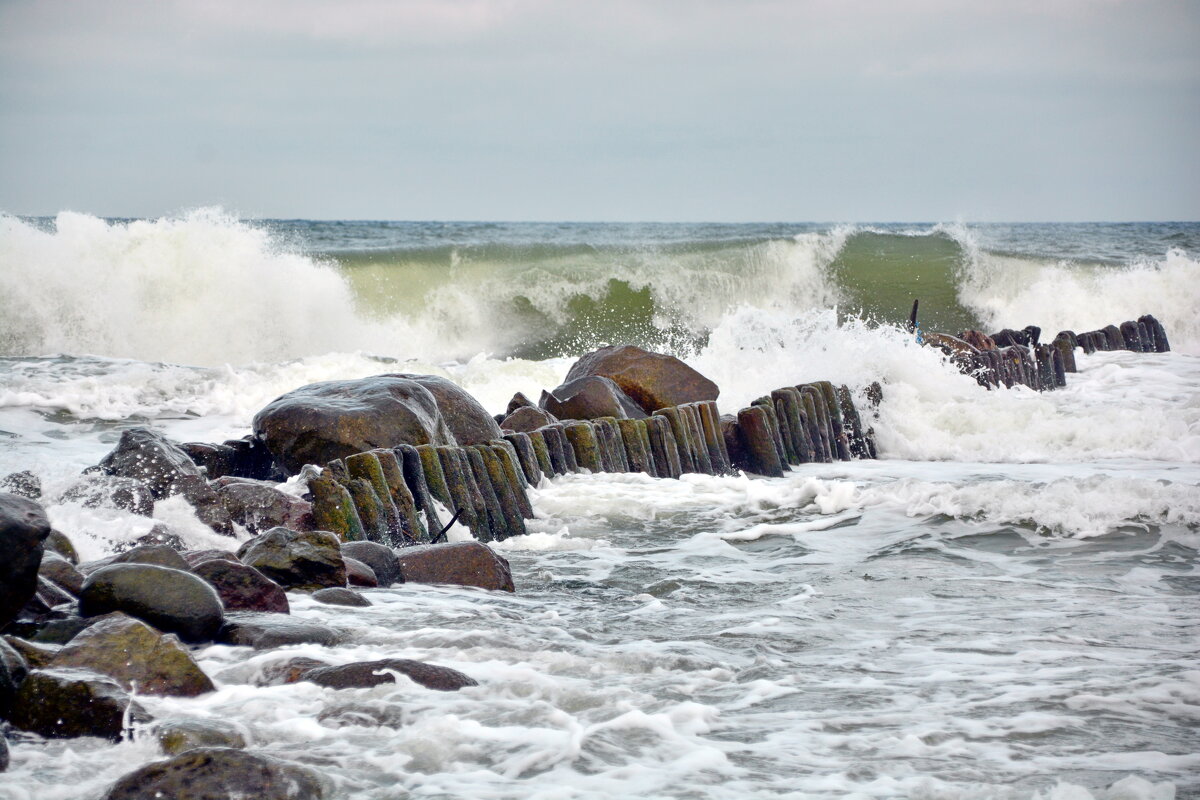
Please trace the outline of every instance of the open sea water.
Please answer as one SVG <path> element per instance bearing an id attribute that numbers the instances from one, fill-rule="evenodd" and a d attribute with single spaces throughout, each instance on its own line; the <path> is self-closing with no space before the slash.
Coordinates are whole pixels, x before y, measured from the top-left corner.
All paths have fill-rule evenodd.
<path id="1" fill-rule="evenodd" d="M 154 520 L 62 501 L 61 493 L 131 425 L 149 425 L 180 441 L 218 441 L 247 434 L 252 414 L 276 396 L 306 383 L 404 370 L 448 376 L 498 413 L 516 390 L 533 397 L 560 382 L 576 356 L 604 343 L 633 343 L 677 354 L 718 383 L 726 414 L 777 386 L 824 379 L 849 385 L 864 408 L 866 386 L 879 380 L 884 398 L 873 417 L 881 460 L 795 467 L 784 478 L 573 474 L 534 488 L 531 535 L 493 545 L 512 563 L 517 594 L 415 585 L 368 591 L 374 606 L 353 612 L 294 598 L 293 614 L 347 630 L 350 644 L 267 652 L 213 645 L 196 654 L 219 690 L 198 698 L 140 698 L 155 717 L 215 717 L 238 724 L 253 748 L 316 767 L 348 798 L 910 798 L 928 800 L 1165 800 L 1200 796 L 1200 223 L 940 225 L 462 223 L 243 221 L 211 209 L 163 220 L 108 220 L 68 212 L 47 220 L 0 216 L 0 474 L 30 468 L 42 478 L 49 517 L 91 559 L 165 521 L 196 547 L 230 547 L 178 501 L 158 502 Z M 1045 339 L 1154 313 L 1168 330 L 1172 353 L 1076 353 L 1080 369 L 1059 392 L 986 391 L 898 328 L 917 297 L 923 330 L 1041 326 Z M 115 745 L 96 739 L 45 741 L 11 732 L 13 764 L 0 778 L 3 800 L 95 799 L 118 777 L 161 756 L 147 733 Z M 455 667 L 481 683 L 457 693 L 431 692 L 406 681 L 363 690 L 253 686 L 264 665 L 299 654 L 340 662 L 403 656 Z"/>

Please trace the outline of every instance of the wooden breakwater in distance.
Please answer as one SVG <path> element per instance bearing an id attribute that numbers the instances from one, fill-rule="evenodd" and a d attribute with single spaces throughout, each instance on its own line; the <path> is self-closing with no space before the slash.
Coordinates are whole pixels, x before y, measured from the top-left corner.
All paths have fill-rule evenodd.
<path id="1" fill-rule="evenodd" d="M 1012 387 L 1019 384 L 1040 391 L 1047 391 L 1066 386 L 1066 374 L 1077 372 L 1075 353 L 1077 348 L 1088 354 L 1098 351 L 1127 350 L 1135 352 L 1168 352 L 1170 347 L 1166 332 L 1161 323 L 1152 315 L 1144 315 L 1138 319 L 1079 334 L 1069 330 L 1060 331 L 1049 344 L 1039 344 L 1040 330 L 1035 326 L 1028 326 L 1020 331 L 1005 330 L 988 337 L 973 331 L 966 332 L 958 342 L 971 345 L 972 351 L 944 347 L 960 370 L 975 377 L 978 382 L 987 388 Z M 937 338 L 932 340 L 935 345 L 942 346 Z"/>
<path id="2" fill-rule="evenodd" d="M 565 420 L 528 432 L 510 432 L 488 444 L 465 446 L 402 445 L 392 449 L 375 449 L 330 462 L 308 481 L 316 528 L 333 531 L 346 541 L 371 540 L 393 547 L 432 542 L 445 524 L 434 500 L 452 513 L 481 541 L 501 540 L 526 533 L 525 521 L 534 517 L 526 489 L 548 477 L 580 472 L 643 473 L 660 478 L 677 478 L 686 473 L 733 474 L 740 470 L 767 476 L 782 476 L 788 465 L 876 457 L 872 430 L 865 430 L 848 388 L 820 382 L 780 388 L 733 415 L 720 416 L 714 401 L 698 402 L 661 409 L 646 419 Z"/>

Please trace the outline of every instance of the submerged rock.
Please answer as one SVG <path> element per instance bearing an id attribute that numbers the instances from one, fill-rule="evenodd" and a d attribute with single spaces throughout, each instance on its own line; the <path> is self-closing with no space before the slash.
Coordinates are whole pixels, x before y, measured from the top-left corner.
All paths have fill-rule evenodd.
<path id="1" fill-rule="evenodd" d="M 455 543 L 409 547 L 396 552 L 406 583 L 439 583 L 472 586 L 492 590 L 515 591 L 509 563 L 485 544 L 478 542 L 460 542 Z"/>
<path id="2" fill-rule="evenodd" d="M 315 644 L 331 646 L 342 642 L 342 635 L 337 631 L 321 624 L 302 621 L 286 616 L 248 612 L 231 612 L 217 638 L 221 643 L 258 649 L 267 649 L 298 644 Z"/>
<path id="3" fill-rule="evenodd" d="M 150 564 L 112 564 L 96 571 L 85 581 L 80 598 L 80 615 L 95 616 L 119 611 L 142 620 L 163 631 L 175 633 L 188 642 L 211 641 L 224 622 L 224 610 L 217 592 L 201 578 L 188 572 Z"/>
<path id="4" fill-rule="evenodd" d="M 315 591 L 311 597 L 318 602 L 329 605 L 336 605 L 354 607 L 368 607 L 373 604 L 360 593 L 346 588 L 336 587 L 332 587 Z"/>
<path id="5" fill-rule="evenodd" d="M 166 721 L 156 724 L 153 731 L 163 752 L 168 755 L 174 755 L 200 748 L 219 747 L 237 749 L 245 749 L 247 742 L 241 731 L 231 723 L 212 719 L 180 719 Z"/>
<path id="6" fill-rule="evenodd" d="M 215 589 L 226 611 L 255 611 L 288 614 L 290 609 L 286 593 L 282 587 L 255 568 L 237 561 L 230 561 L 223 558 L 212 558 L 196 565 L 193 571 Z"/>
<path id="7" fill-rule="evenodd" d="M 631 345 L 605 347 L 583 356 L 572 366 L 566 377 L 567 382 L 587 376 L 600 376 L 613 381 L 648 414 L 658 409 L 701 401 L 715 401 L 720 393 L 716 384 L 674 356 L 651 352 Z"/>
<path id="8" fill-rule="evenodd" d="M 382 544 L 367 541 L 345 542 L 339 546 L 344 557 L 354 559 L 367 565 L 374 573 L 378 586 L 385 587 L 404 581 L 400 568 L 400 563 L 394 551 Z"/>
<path id="9" fill-rule="evenodd" d="M 129 696 L 112 678 L 82 669 L 45 669 L 31 671 L 18 691 L 10 720 L 15 727 L 51 738 L 70 738 L 84 736 L 96 736 L 119 741 L 124 731 L 126 709 L 132 705 Z M 145 715 L 137 708 L 133 717 L 139 718 Z"/>
<path id="10" fill-rule="evenodd" d="M 148 484 L 139 479 L 118 475 L 88 474 L 83 476 L 63 493 L 62 501 L 79 503 L 87 508 L 109 507 L 127 511 L 142 516 L 150 516 L 153 512 L 155 498 Z"/>
<path id="11" fill-rule="evenodd" d="M 30 471 L 22 471 L 9 474 L 0 479 L 0 492 L 10 493 L 34 500 L 38 500 L 42 495 L 42 485 L 39 477 Z"/>
<path id="12" fill-rule="evenodd" d="M 374 661 L 322 667 L 306 671 L 300 679 L 329 688 L 339 689 L 354 688 L 367 688 L 386 683 L 395 683 L 393 672 L 403 674 L 415 682 L 427 688 L 443 691 L 455 691 L 468 686 L 477 686 L 478 682 L 465 674 L 451 668 L 405 659 L 384 659 Z"/>
<path id="13" fill-rule="evenodd" d="M 44 542 L 51 531 L 49 522 L 41 506 L 30 499 L 9 493 L 0 493 L 0 559 L 0 630 L 7 626 L 34 596 L 38 588 L 38 573 L 43 554 Z"/>
<path id="14" fill-rule="evenodd" d="M 318 773 L 308 768 L 268 756 L 225 747 L 203 747 L 186 751 L 168 760 L 150 763 L 119 779 L 104 796 L 104 800 L 228 800 L 234 798 L 253 798 L 257 800 L 322 800 L 331 794 L 326 780 Z"/>
<path id="15" fill-rule="evenodd" d="M 560 420 L 590 420 L 604 417 L 637 419 L 647 417 L 646 412 L 611 379 L 598 376 L 584 376 L 564 383 L 550 392 L 542 392 L 541 406 Z"/>
<path id="16" fill-rule="evenodd" d="M 189 652 L 174 635 L 164 635 L 138 620 L 121 613 L 113 613 L 105 616 L 75 637 L 57 653 L 51 664 L 52 668 L 70 667 L 86 669 L 106 675 L 117 681 L 124 689 L 152 695 L 194 696 L 215 690 L 213 683 L 195 662 Z"/>
<path id="17" fill-rule="evenodd" d="M 313 669 L 331 665 L 327 662 L 303 656 L 294 656 L 261 665 L 259 674 L 252 679 L 255 686 L 273 686 L 291 684 L 300 681 L 305 673 Z"/>
<path id="18" fill-rule="evenodd" d="M 340 542 L 332 533 L 321 531 L 298 532 L 281 527 L 277 527 L 258 537 L 243 544 L 237 553 L 242 562 L 257 569 L 269 578 L 286 588 L 310 591 L 331 586 L 346 586 L 346 567 L 339 548 Z"/>
<path id="19" fill-rule="evenodd" d="M 233 520 L 247 529 L 250 533 L 255 534 L 280 526 L 296 530 L 307 530 L 313 527 L 312 505 L 308 502 L 265 483 L 243 479 L 228 478 L 215 482 L 217 492 Z"/>
<path id="20" fill-rule="evenodd" d="M 203 479 L 199 468 L 186 453 L 159 433 L 143 427 L 137 427 L 123 431 L 117 447 L 103 458 L 98 466 L 103 473 L 137 480 L 145 484 L 157 500 L 182 492 L 185 479 Z"/>

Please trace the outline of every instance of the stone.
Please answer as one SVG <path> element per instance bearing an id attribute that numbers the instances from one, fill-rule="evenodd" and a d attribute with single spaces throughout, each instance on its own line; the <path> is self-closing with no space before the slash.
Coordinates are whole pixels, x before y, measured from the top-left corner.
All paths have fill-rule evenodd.
<path id="1" fill-rule="evenodd" d="M 318 602 L 329 605 L 335 605 L 355 607 L 368 607 L 373 605 L 367 598 L 360 593 L 346 588 L 338 587 L 330 587 L 316 591 L 312 594 L 312 598 Z"/>
<path id="2" fill-rule="evenodd" d="M 237 561 L 231 561 L 220 558 L 213 558 L 196 565 L 192 571 L 215 589 L 226 611 L 255 611 L 286 614 L 291 613 L 286 593 L 282 587 L 255 568 Z"/>
<path id="3" fill-rule="evenodd" d="M 536 408 L 536 404 L 531 401 L 528 397 L 521 392 L 517 392 L 509 402 L 506 408 L 504 416 L 510 415 L 519 408 L 526 407 Z"/>
<path id="4" fill-rule="evenodd" d="M 79 604 L 80 615 L 87 617 L 120 611 L 143 621 L 164 632 L 175 633 L 186 642 L 204 642 L 212 640 L 224 621 L 224 611 L 220 598 L 212 587 L 198 576 L 184 571 L 151 564 L 127 564 L 108 565 L 89 575 L 82 588 Z"/>
<path id="5" fill-rule="evenodd" d="M 84 563 L 78 568 L 84 575 L 88 575 L 106 566 L 119 563 L 134 563 L 151 564 L 184 571 L 191 571 L 190 565 L 179 552 L 169 546 L 161 545 L 137 545 L 122 553 L 98 560 Z"/>
<path id="6" fill-rule="evenodd" d="M 154 726 L 153 732 L 163 752 L 168 755 L 175 755 L 198 748 L 217 747 L 244 749 L 247 743 L 241 731 L 231 723 L 212 719 L 178 719 L 159 722 Z"/>
<path id="7" fill-rule="evenodd" d="M 204 468 L 209 479 L 214 480 L 227 476 L 254 480 L 280 482 L 287 477 L 274 462 L 270 452 L 262 441 L 253 436 L 247 436 L 240 439 L 227 441 L 222 444 L 194 443 L 181 444 L 180 449 L 187 453 L 197 465 Z"/>
<path id="8" fill-rule="evenodd" d="M 52 528 L 44 543 L 45 551 L 52 551 L 57 553 L 74 565 L 79 564 L 79 559 L 77 551 L 69 539 L 61 532 Z"/>
<path id="9" fill-rule="evenodd" d="M 444 544 L 410 547 L 396 552 L 406 583 L 438 583 L 471 586 L 492 590 L 515 591 L 508 561 L 480 542 L 459 542 Z"/>
<path id="10" fill-rule="evenodd" d="M 252 681 L 254 685 L 260 687 L 292 684 L 301 680 L 304 673 L 319 667 L 330 666 L 328 662 L 303 656 L 296 656 L 261 664 L 259 671 Z"/>
<path id="11" fill-rule="evenodd" d="M 379 447 L 391 448 L 402 444 L 455 444 L 455 439 L 443 417 L 434 394 L 421 383 L 396 376 L 383 375 L 360 379 L 314 383 L 280 396 L 257 413 L 253 420 L 254 434 L 262 439 L 277 463 L 289 474 L 295 474 L 307 463 L 323 465 L 333 460 Z"/>
<path id="12" fill-rule="evenodd" d="M 161 499 L 181 492 L 184 478 L 203 479 L 199 468 L 186 453 L 159 433 L 143 427 L 136 427 L 123 431 L 117 447 L 103 458 L 98 465 L 101 473 L 135 479 L 143 483 L 149 488 L 155 499 Z"/>
<path id="13" fill-rule="evenodd" d="M 0 553 L 4 554 L 0 562 L 0 631 L 5 628 L 34 596 L 38 588 L 38 573 L 44 550 L 44 542 L 51 532 L 51 527 L 42 507 L 33 500 L 10 493 L 0 493 Z"/>
<path id="14" fill-rule="evenodd" d="M 315 668 L 303 674 L 300 679 L 333 689 L 364 688 L 395 682 L 394 672 L 402 674 L 424 687 L 441 691 L 455 691 L 468 686 L 477 686 L 478 682 L 463 673 L 450 668 L 407 659 L 381 659 L 381 660 Z"/>
<path id="15" fill-rule="evenodd" d="M 503 419 L 499 426 L 502 430 L 528 433 L 558 421 L 554 415 L 543 409 L 532 406 L 522 406 L 511 413 Z"/>
<path id="16" fill-rule="evenodd" d="M 0 773 L 7 771 L 10 763 L 10 754 L 6 738 L 1 730 L 0 733 Z"/>
<path id="17" fill-rule="evenodd" d="M 342 641 L 342 635 L 330 627 L 315 623 L 298 620 L 288 616 L 251 612 L 230 612 L 226 618 L 226 622 L 217 637 L 220 643 L 238 646 L 247 646 L 256 649 L 269 649 L 298 644 L 315 644 L 332 647 Z"/>
<path id="18" fill-rule="evenodd" d="M 85 736 L 96 736 L 119 742 L 125 730 L 125 715 L 130 703 L 129 695 L 112 678 L 82 669 L 49 669 L 31 671 L 17 692 L 10 721 L 16 728 L 35 733 L 48 738 L 71 738 Z M 145 715 L 138 708 L 133 715 L 135 719 Z"/>
<path id="19" fill-rule="evenodd" d="M 85 576 L 71 563 L 57 553 L 48 550 L 44 553 L 39 570 L 39 575 L 43 578 L 50 581 L 64 590 L 77 597 L 82 589 Z"/>
<path id="20" fill-rule="evenodd" d="M 572 366 L 566 377 L 567 382 L 587 376 L 598 376 L 611 379 L 648 414 L 658 409 L 701 401 L 715 401 L 720 393 L 716 384 L 677 358 L 672 356 L 648 351 L 631 345 L 606 346 L 583 356 Z"/>
<path id="21" fill-rule="evenodd" d="M 28 674 L 29 666 L 24 656 L 6 640 L 0 638 L 0 720 L 7 719 L 11 714 L 14 700 L 18 691 Z"/>
<path id="22" fill-rule="evenodd" d="M 379 586 L 378 580 L 372 568 L 365 563 L 347 556 L 343 555 L 343 560 L 345 564 L 348 585 L 369 588 L 375 588 Z M 342 588 L 340 587 L 328 587 L 332 588 Z"/>
<path id="23" fill-rule="evenodd" d="M 217 559 L 240 563 L 235 553 L 231 551 L 218 549 L 207 549 L 203 550 L 185 551 L 181 553 L 184 559 L 193 570 L 200 564 L 206 561 Z"/>
<path id="24" fill-rule="evenodd" d="M 453 443 L 463 446 L 486 443 L 501 436 L 499 426 L 479 402 L 461 387 L 447 379 L 435 375 L 394 374 L 387 376 L 411 381 L 427 389 L 434 397 L 442 417 L 453 436 Z M 413 445 L 425 442 L 406 442 Z M 393 447 L 401 442 L 384 446 Z"/>
<path id="25" fill-rule="evenodd" d="M 121 613 L 112 613 L 102 617 L 94 624 L 77 635 L 59 651 L 51 663 L 51 668 L 77 668 L 90 670 L 112 677 L 126 690 L 142 694 L 192 697 L 214 690 L 214 685 L 174 634 L 165 635 L 136 619 Z"/>
<path id="26" fill-rule="evenodd" d="M 737 428 L 740 439 L 740 446 L 736 448 L 742 460 L 733 466 L 745 471 L 772 477 L 781 477 L 784 471 L 782 461 L 779 457 L 773 441 L 767 410 L 762 406 L 752 406 L 740 410 L 737 416 Z"/>
<path id="27" fill-rule="evenodd" d="M 172 550 L 181 551 L 186 550 L 186 543 L 182 537 L 165 524 L 156 522 L 148 533 L 129 542 L 116 545 L 115 550 L 119 553 L 128 551 L 134 548 L 146 545 L 153 546 L 164 546 Z"/>
<path id="28" fill-rule="evenodd" d="M 280 526 L 295 530 L 306 530 L 314 528 L 312 506 L 309 502 L 264 483 L 245 479 L 225 478 L 215 483 L 217 493 L 234 522 L 243 526 L 252 534 L 256 535 L 271 528 Z"/>
<path id="29" fill-rule="evenodd" d="M 231 798 L 253 798 L 257 800 L 322 800 L 332 795 L 327 780 L 309 768 L 268 756 L 232 748 L 216 747 L 202 747 L 188 750 L 168 760 L 150 763 L 120 778 L 105 794 L 103 800 L 227 800 Z"/>
<path id="30" fill-rule="evenodd" d="M 232 516 L 217 491 L 202 477 L 192 477 L 184 476 L 176 483 L 180 488 L 179 492 L 192 507 L 199 521 L 221 534 L 232 536 L 234 533 Z"/>
<path id="31" fill-rule="evenodd" d="M 120 509 L 142 516 L 152 516 L 155 498 L 148 484 L 139 479 L 117 475 L 93 474 L 84 474 L 71 486 L 63 492 L 62 501 L 82 504 L 85 508 L 99 508 L 104 507 Z"/>
<path id="32" fill-rule="evenodd" d="M 959 338 L 979 350 L 993 350 L 997 348 L 996 342 L 988 335 L 980 331 L 971 329 L 962 332 Z"/>
<path id="33" fill-rule="evenodd" d="M 646 412 L 611 379 L 600 376 L 583 376 L 566 382 L 548 393 L 544 391 L 541 398 L 541 406 L 560 420 L 590 420 L 605 417 L 618 419 L 647 417 Z"/>
<path id="34" fill-rule="evenodd" d="M 42 492 L 42 485 L 39 477 L 30 471 L 22 471 L 9 474 L 0 479 L 0 492 L 10 493 L 34 500 L 40 499 Z"/>
<path id="35" fill-rule="evenodd" d="M 0 641 L 6 644 L 22 657 L 29 668 L 38 669 L 49 666 L 54 657 L 61 648 L 57 645 L 35 643 L 11 635 L 3 637 Z M 0 719 L 5 715 L 1 712 Z"/>
<path id="36" fill-rule="evenodd" d="M 236 554 L 242 562 L 257 569 L 269 578 L 287 589 L 310 591 L 331 586 L 346 586 L 346 568 L 340 549 L 340 542 L 334 534 L 323 531 L 298 532 L 281 527 L 277 527 L 256 538 L 245 542 Z"/>
<path id="37" fill-rule="evenodd" d="M 376 578 L 378 586 L 386 587 L 396 583 L 402 583 L 404 579 L 400 567 L 400 563 L 395 553 L 392 549 L 378 543 L 364 541 L 343 543 L 340 548 L 344 558 L 350 558 L 363 563 L 370 567 Z"/>

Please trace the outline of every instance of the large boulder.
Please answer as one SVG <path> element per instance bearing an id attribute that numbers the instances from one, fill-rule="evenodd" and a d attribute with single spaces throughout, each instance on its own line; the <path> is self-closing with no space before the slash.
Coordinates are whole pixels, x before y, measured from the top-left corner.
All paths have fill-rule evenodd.
<path id="1" fill-rule="evenodd" d="M 453 691 L 470 686 L 477 686 L 478 682 L 463 673 L 450 668 L 407 659 L 382 659 L 380 660 L 314 668 L 302 674 L 300 680 L 311 682 L 329 688 L 339 689 L 352 688 L 367 688 L 396 681 L 393 672 L 402 674 L 426 688 L 442 691 Z"/>
<path id="2" fill-rule="evenodd" d="M 213 558 L 198 564 L 193 569 L 194 573 L 210 584 L 217 592 L 226 611 L 255 611 L 288 614 L 290 609 L 286 593 L 282 587 L 255 568 L 242 563 L 221 558 Z"/>
<path id="3" fill-rule="evenodd" d="M 138 620 L 121 613 L 113 613 L 104 616 L 97 622 L 77 635 L 58 652 L 51 663 L 52 668 L 78 668 L 91 670 L 111 677 L 125 689 L 151 695 L 194 696 L 214 690 L 214 685 L 174 634 L 165 635 Z"/>
<path id="4" fill-rule="evenodd" d="M 86 576 L 106 566 L 119 563 L 151 564 L 190 572 L 190 566 L 180 553 L 172 547 L 165 545 L 138 545 L 118 554 L 95 561 L 87 562 L 79 566 L 79 571 Z"/>
<path id="5" fill-rule="evenodd" d="M 202 474 L 199 468 L 186 453 L 159 433 L 143 427 L 137 427 L 123 431 L 117 447 L 103 458 L 98 466 L 104 474 L 120 476 L 137 480 L 146 484 L 156 499 L 161 499 L 181 492 L 187 479 L 201 478 Z"/>
<path id="6" fill-rule="evenodd" d="M 403 444 L 451 445 L 455 439 L 442 416 L 436 397 L 426 386 L 406 378 L 382 375 L 362 379 L 319 382 L 299 388 L 277 398 L 257 413 L 253 421 L 254 434 L 263 441 L 279 465 L 289 474 L 295 474 L 307 463 L 322 465 L 330 461 L 377 448 L 390 448 Z"/>
<path id="7" fill-rule="evenodd" d="M 82 616 L 89 617 L 119 611 L 142 620 L 160 630 L 177 634 L 186 642 L 203 642 L 212 640 L 224 621 L 224 608 L 215 590 L 201 578 L 188 572 L 150 564 L 111 564 L 92 573 L 83 584 L 79 602 L 79 611 Z"/>
<path id="8" fill-rule="evenodd" d="M 556 418 L 562 420 L 587 420 L 609 417 L 620 419 L 643 419 L 648 414 L 611 379 L 598 376 L 585 376 L 570 380 L 549 392 L 543 392 L 541 399 L 542 407 Z"/>
<path id="9" fill-rule="evenodd" d="M 373 605 L 365 596 L 358 592 L 347 588 L 339 587 L 330 587 L 318 590 L 312 594 L 312 598 L 321 604 L 354 607 L 369 607 Z"/>
<path id="10" fill-rule="evenodd" d="M 559 421 L 554 415 L 543 409 L 531 406 L 520 406 L 510 413 L 501 421 L 500 426 L 503 430 L 528 433 Z"/>
<path id="11" fill-rule="evenodd" d="M 346 585 L 346 569 L 338 538 L 334 534 L 324 531 L 294 531 L 278 526 L 243 544 L 236 554 L 242 562 L 253 567 L 285 588 L 311 591 L 332 586 L 341 587 Z"/>
<path id="12" fill-rule="evenodd" d="M 364 541 L 342 543 L 340 549 L 344 557 L 353 559 L 367 565 L 374 573 L 378 586 L 384 587 L 403 582 L 399 561 L 394 550 L 376 542 Z"/>
<path id="13" fill-rule="evenodd" d="M 27 498 L 9 493 L 0 493 L 0 586 L 0 631 L 10 623 L 37 592 L 39 577 L 38 573 L 44 550 L 44 541 L 52 530 L 41 505 Z"/>
<path id="14" fill-rule="evenodd" d="M 244 526 L 250 533 L 255 534 L 280 526 L 299 531 L 313 528 L 312 508 L 310 503 L 300 498 L 282 491 L 267 483 L 245 479 L 227 477 L 213 482 L 217 492 L 234 522 Z"/>
<path id="15" fill-rule="evenodd" d="M 462 388 L 448 379 L 433 375 L 395 374 L 388 376 L 412 381 L 424 387 L 434 396 L 442 417 L 458 445 L 463 446 L 486 443 L 500 437 L 500 430 L 495 420 L 477 400 Z M 423 442 L 407 442 L 415 445 Z"/>
<path id="16" fill-rule="evenodd" d="M 601 348 L 580 358 L 571 368 L 566 377 L 567 382 L 588 376 L 598 376 L 611 379 L 648 414 L 662 408 L 700 401 L 715 401 L 720 393 L 716 384 L 674 356 L 651 352 L 632 345 L 621 345 Z"/>
<path id="17" fill-rule="evenodd" d="M 118 741 L 124 732 L 126 711 L 131 707 L 130 696 L 111 678 L 83 669 L 46 669 L 31 671 L 17 692 L 10 721 L 18 729 L 34 732 L 48 738 L 70 738 L 84 736 L 96 736 Z M 143 712 L 136 708 L 132 717 L 143 717 Z"/>
<path id="18" fill-rule="evenodd" d="M 231 748 L 216 747 L 191 749 L 168 760 L 150 763 L 120 778 L 104 796 L 104 800 L 161 800 L 166 797 L 181 800 L 226 800 L 230 798 L 254 798 L 258 800 L 320 800 L 330 796 L 330 788 L 327 781 L 318 773 L 308 768 L 268 756 Z"/>
<path id="19" fill-rule="evenodd" d="M 486 545 L 479 542 L 460 542 L 454 543 L 409 547 L 396 551 L 405 583 L 437 583 L 470 586 L 493 590 L 515 591 L 509 563 Z"/>

